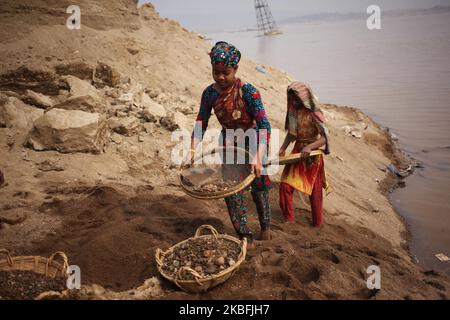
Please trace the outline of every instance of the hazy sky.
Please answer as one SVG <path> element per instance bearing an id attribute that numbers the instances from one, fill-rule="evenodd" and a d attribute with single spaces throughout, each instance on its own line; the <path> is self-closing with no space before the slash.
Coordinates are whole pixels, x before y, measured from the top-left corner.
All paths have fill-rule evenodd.
<path id="1" fill-rule="evenodd" d="M 202 32 L 214 32 L 226 30 L 234 30 L 242 28 L 252 27 L 256 25 L 255 13 L 253 0 L 146 0 L 139 0 L 139 4 L 147 2 L 153 3 L 161 16 L 177 20 L 184 26 L 191 30 Z M 337 12 L 341 13 L 356 12 L 364 13 L 369 5 L 375 4 L 380 6 L 382 10 L 410 9 L 419 8 L 428 8 L 438 5 L 450 5 L 450 0 L 268 0 L 274 16 L 278 20 L 290 17 L 301 16 L 326 12 Z"/>

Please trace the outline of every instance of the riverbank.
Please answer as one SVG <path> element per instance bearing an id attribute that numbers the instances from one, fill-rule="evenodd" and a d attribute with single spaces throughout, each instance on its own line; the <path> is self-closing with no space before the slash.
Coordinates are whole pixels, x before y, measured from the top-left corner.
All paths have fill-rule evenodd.
<path id="1" fill-rule="evenodd" d="M 0 63 L 1 122 L 0 135 L 0 170 L 4 172 L 6 184 L 0 188 L 2 227 L 0 231 L 0 245 L 17 255 L 32 254 L 48 256 L 55 251 L 63 251 L 69 256 L 69 262 L 80 266 L 85 287 L 73 297 L 79 298 L 246 299 L 449 299 L 450 281 L 447 276 L 420 267 L 412 261 L 406 249 L 405 226 L 390 204 L 386 193 L 395 181 L 385 167 L 393 162 L 402 168 L 404 159 L 395 149 L 389 134 L 363 113 L 354 108 L 322 105 L 330 128 L 332 154 L 325 159 L 332 191 L 325 199 L 325 226 L 318 230 L 311 227 L 308 201 L 298 196 L 295 205 L 302 214 L 294 225 L 283 225 L 277 202 L 279 174 L 272 177 L 274 187 L 271 197 L 274 239 L 266 243 L 261 242 L 233 278 L 205 295 L 186 295 L 158 277 L 153 254 L 158 247 L 164 249 L 192 235 L 200 224 L 212 224 L 221 232 L 234 234 L 223 201 L 200 201 L 187 197 L 177 185 L 177 170 L 170 158 L 175 142 L 171 141 L 172 132 L 177 128 L 191 130 L 202 91 L 212 81 L 207 53 L 211 45 L 197 34 L 189 32 L 173 21 L 160 18 L 150 5 L 138 11 L 133 2 L 123 0 L 111 5 L 107 2 L 81 1 L 84 16 L 82 30 L 68 30 L 65 25 L 65 7 L 48 8 L 43 1 L 30 1 L 25 9 L 11 1 L 2 4 L 2 42 L 0 50 L 5 58 Z M 257 63 L 243 58 L 238 75 L 260 89 L 272 127 L 283 129 L 285 112 L 285 89 L 292 79 L 286 72 L 265 66 L 266 73 L 256 72 Z M 382 290 L 374 292 L 366 288 L 367 268 L 373 264 L 381 266 Z M 64 128 L 52 119 L 72 119 Z M 249 223 L 257 231 L 257 219 L 253 213 Z M 218 127 L 218 121 L 211 119 L 210 127 Z M 134 296 L 129 293 L 116 293 L 134 289 Z M 148 278 L 147 285 L 137 290 Z"/>

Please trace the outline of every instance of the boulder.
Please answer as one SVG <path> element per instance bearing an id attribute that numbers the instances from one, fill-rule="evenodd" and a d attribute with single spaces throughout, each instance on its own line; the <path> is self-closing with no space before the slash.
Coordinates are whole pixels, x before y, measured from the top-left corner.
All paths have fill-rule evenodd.
<path id="1" fill-rule="evenodd" d="M 108 124 L 111 129 L 116 132 L 122 135 L 127 136 L 132 136 L 136 134 L 140 131 L 141 127 L 140 121 L 137 118 L 133 117 L 125 117 L 121 118 L 113 117 L 109 119 L 108 120 Z"/>
<path id="2" fill-rule="evenodd" d="M 193 125 L 185 115 L 179 112 L 174 112 L 163 118 L 162 118 L 160 122 L 163 127 L 170 131 L 174 131 L 178 129 L 185 130 L 192 130 Z"/>
<path id="3" fill-rule="evenodd" d="M 26 90 L 25 95 L 25 102 L 32 105 L 45 109 L 49 108 L 53 106 L 53 103 L 50 97 L 47 96 L 40 93 L 37 93 L 31 90 Z"/>
<path id="4" fill-rule="evenodd" d="M 128 114 L 130 110 L 130 106 L 121 104 L 122 105 L 112 105 L 108 108 L 107 113 L 110 117 L 115 117 L 113 116 L 121 117 L 128 116 Z"/>
<path id="5" fill-rule="evenodd" d="M 78 110 L 66 110 L 54 108 L 46 113 L 34 122 L 34 126 L 28 138 L 27 145 L 38 151 L 49 150 L 56 150 L 63 153 L 80 152 L 101 153 L 108 137 L 107 122 L 97 113 L 91 113 Z"/>
<path id="6" fill-rule="evenodd" d="M 147 121 L 150 122 L 156 122 L 160 120 L 162 118 L 166 117 L 167 115 L 165 108 L 160 104 L 151 99 L 146 93 L 143 93 L 141 98 L 142 114 L 142 118 Z"/>
<path id="7" fill-rule="evenodd" d="M 96 67 L 95 69 L 94 80 L 96 86 L 100 87 L 104 87 L 105 85 L 111 87 L 115 87 L 119 85 L 121 80 L 121 76 L 120 75 L 115 69 L 108 65 L 104 63 L 100 62 Z"/>
<path id="8" fill-rule="evenodd" d="M 33 126 L 33 122 L 44 114 L 44 110 L 35 108 L 24 103 L 17 98 L 13 97 L 6 97 L 2 96 L 0 99 L 0 127 L 15 127 L 19 129 L 30 130 Z"/>
<path id="9" fill-rule="evenodd" d="M 71 110 L 77 110 L 89 112 L 104 112 L 106 108 L 106 103 L 99 93 L 98 90 L 89 83 L 76 77 L 68 75 L 62 78 L 66 81 L 70 88 L 70 91 L 68 99 L 54 106 L 54 108 L 60 109 Z"/>

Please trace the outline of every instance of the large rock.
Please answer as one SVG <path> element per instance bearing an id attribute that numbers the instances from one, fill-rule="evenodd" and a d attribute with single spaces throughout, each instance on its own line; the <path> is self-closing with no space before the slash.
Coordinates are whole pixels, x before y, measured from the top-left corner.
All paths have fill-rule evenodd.
<path id="1" fill-rule="evenodd" d="M 115 117 L 108 119 L 108 124 L 111 129 L 116 132 L 122 135 L 127 136 L 131 136 L 135 135 L 140 131 L 141 127 L 140 121 L 136 118 L 131 116 L 129 117 L 119 118 Z"/>
<path id="2" fill-rule="evenodd" d="M 68 99 L 54 106 L 54 108 L 60 109 L 71 110 L 77 110 L 89 112 L 99 112 L 101 113 L 105 111 L 106 107 L 106 103 L 99 93 L 98 90 L 89 83 L 76 77 L 68 75 L 62 78 L 66 81 L 70 88 L 70 93 Z"/>
<path id="3" fill-rule="evenodd" d="M 78 152 L 84 152 L 99 153 L 102 151 L 108 137 L 107 122 L 97 113 L 92 113 L 76 110 L 66 110 L 54 108 L 35 121 L 33 130 L 30 133 L 27 144 L 37 151 L 50 150 L 56 150 L 63 153 Z"/>
<path id="4" fill-rule="evenodd" d="M 33 122 L 44 114 L 44 110 L 35 108 L 24 103 L 20 100 L 18 98 L 1 96 L 0 99 L 0 127 L 14 127 L 18 129 L 30 130 L 33 126 Z"/>
<path id="5" fill-rule="evenodd" d="M 121 80 L 121 76 L 117 70 L 116 70 L 110 66 L 104 63 L 100 62 L 101 63 L 98 63 L 95 69 L 94 79 L 94 83 L 99 87 L 109 86 L 110 87 L 115 87 L 119 85 Z"/>
<path id="6" fill-rule="evenodd" d="M 40 108 L 46 109 L 52 107 L 53 103 L 50 97 L 47 96 L 40 93 L 37 93 L 31 90 L 26 90 L 25 95 L 25 102 L 36 106 Z"/>
<path id="7" fill-rule="evenodd" d="M 178 129 L 190 131 L 193 127 L 193 123 L 183 114 L 179 112 L 172 112 L 174 113 L 170 113 L 167 117 L 162 118 L 160 122 L 163 127 L 170 131 L 174 131 Z"/>
<path id="8" fill-rule="evenodd" d="M 104 63 L 100 62 L 95 66 L 90 65 L 83 62 L 73 62 L 75 63 L 57 65 L 55 68 L 56 72 L 60 75 L 72 75 L 78 78 L 85 80 L 92 80 L 97 87 L 102 87 L 107 86 L 114 87 L 120 84 L 121 79 L 121 75 L 115 69 L 108 65 Z"/>
<path id="9" fill-rule="evenodd" d="M 160 104 L 154 101 L 145 93 L 143 93 L 141 99 L 142 114 L 142 118 L 149 122 L 156 122 L 160 120 L 162 118 L 166 117 L 167 115 L 165 108 Z"/>

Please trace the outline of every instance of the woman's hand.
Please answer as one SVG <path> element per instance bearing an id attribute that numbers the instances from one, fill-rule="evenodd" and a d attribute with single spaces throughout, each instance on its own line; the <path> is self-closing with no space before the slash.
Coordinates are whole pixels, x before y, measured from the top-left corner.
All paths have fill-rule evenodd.
<path id="1" fill-rule="evenodd" d="M 308 146 L 307 146 L 303 148 L 301 152 L 301 158 L 303 159 L 307 159 L 312 151 L 312 149 Z"/>
<path id="2" fill-rule="evenodd" d="M 184 168 L 188 168 L 191 167 L 194 162 L 195 151 L 194 150 L 190 150 L 186 156 L 182 163 L 182 167 Z"/>
<path id="3" fill-rule="evenodd" d="M 257 178 L 261 176 L 263 168 L 260 162 L 259 161 L 255 164 L 252 164 L 251 167 L 252 172 L 254 172 Z"/>

